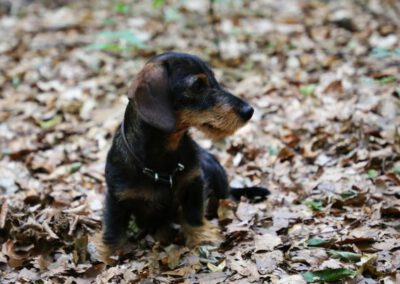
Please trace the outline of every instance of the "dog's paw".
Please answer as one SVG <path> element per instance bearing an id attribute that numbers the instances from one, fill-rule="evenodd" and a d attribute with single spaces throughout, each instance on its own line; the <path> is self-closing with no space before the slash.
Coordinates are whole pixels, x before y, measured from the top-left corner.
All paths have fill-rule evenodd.
<path id="1" fill-rule="evenodd" d="M 93 236 L 89 238 L 88 249 L 89 252 L 92 259 L 92 260 L 96 261 L 100 261 L 106 264 L 110 265 L 114 265 L 116 262 L 116 249 L 110 246 L 109 246 L 103 242 L 102 233 L 98 232 Z"/>
<path id="2" fill-rule="evenodd" d="M 205 221 L 203 225 L 198 227 L 186 225 L 184 227 L 184 231 L 186 239 L 186 245 L 189 247 L 196 247 L 203 244 L 208 244 L 217 245 L 221 244 L 222 240 L 222 235 L 218 227 L 212 224 L 207 221 Z"/>

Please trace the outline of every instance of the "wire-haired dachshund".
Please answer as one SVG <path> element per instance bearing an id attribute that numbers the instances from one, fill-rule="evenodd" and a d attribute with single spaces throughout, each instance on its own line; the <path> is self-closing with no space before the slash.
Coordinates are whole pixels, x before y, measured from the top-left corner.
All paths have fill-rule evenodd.
<path id="1" fill-rule="evenodd" d="M 189 127 L 195 127 L 215 140 L 232 134 L 252 117 L 254 111 L 251 106 L 222 88 L 208 65 L 197 56 L 181 53 L 169 52 L 154 57 L 148 62 L 135 78 L 128 92 L 129 100 L 121 126 L 117 131 L 107 157 L 106 168 L 106 181 L 108 188 L 105 206 L 102 241 L 111 251 L 120 245 L 125 235 L 130 218 L 134 216 L 137 226 L 152 234 L 160 242 L 167 243 L 172 241 L 172 225 L 175 221 L 180 224 L 188 246 L 195 246 L 204 242 L 218 243 L 221 237 L 218 228 L 210 224 L 207 220 L 216 216 L 219 200 L 232 196 L 237 199 L 242 195 L 252 196 L 266 196 L 269 192 L 265 188 L 230 188 L 225 171 L 216 158 L 197 144 L 188 133 Z"/>

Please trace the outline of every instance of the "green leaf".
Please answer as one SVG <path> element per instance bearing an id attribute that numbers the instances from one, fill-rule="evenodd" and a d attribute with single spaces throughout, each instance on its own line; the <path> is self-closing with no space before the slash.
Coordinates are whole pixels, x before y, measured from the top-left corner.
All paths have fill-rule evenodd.
<path id="1" fill-rule="evenodd" d="M 128 225 L 128 229 L 127 231 L 129 235 L 133 236 L 137 235 L 140 231 L 140 228 L 138 226 L 134 217 L 132 217 L 129 221 Z"/>
<path id="2" fill-rule="evenodd" d="M 277 47 L 278 43 L 276 42 L 270 42 L 266 45 L 266 49 L 275 49 Z"/>
<path id="3" fill-rule="evenodd" d="M 126 4 L 122 2 L 120 2 L 115 5 L 115 10 L 117 13 L 124 14 L 128 13 L 129 9 L 129 6 Z"/>
<path id="4" fill-rule="evenodd" d="M 308 96 L 312 94 L 315 90 L 317 86 L 314 84 L 307 84 L 309 85 L 304 85 L 300 87 L 300 93 L 305 96 Z"/>
<path id="5" fill-rule="evenodd" d="M 388 49 L 382 48 L 374 48 L 371 53 L 371 56 L 374 58 L 378 59 L 382 59 L 391 55 L 391 53 Z"/>
<path id="6" fill-rule="evenodd" d="M 368 85 L 375 85 L 376 83 L 376 82 L 373 78 L 367 77 L 361 77 L 360 82 L 360 83 Z"/>
<path id="7" fill-rule="evenodd" d="M 88 45 L 86 48 L 90 50 L 102 50 L 110 52 L 115 52 L 117 53 L 122 51 L 123 50 L 121 46 L 117 44 L 113 43 L 96 43 L 94 44 Z"/>
<path id="8" fill-rule="evenodd" d="M 207 246 L 201 246 L 198 248 L 200 256 L 205 258 L 209 258 L 208 257 L 210 254 L 209 249 L 208 251 Z"/>
<path id="9" fill-rule="evenodd" d="M 48 129 L 52 128 L 58 124 L 61 123 L 62 119 L 61 116 L 57 115 L 52 118 L 48 120 L 43 120 L 39 121 L 39 124 L 42 129 Z"/>
<path id="10" fill-rule="evenodd" d="M 400 166 L 394 166 L 393 168 L 393 172 L 397 174 L 400 174 Z"/>
<path id="11" fill-rule="evenodd" d="M 334 239 L 330 239 L 326 240 L 326 239 L 313 238 L 308 240 L 307 241 L 307 245 L 310 247 L 323 247 L 329 244 L 331 244 L 335 241 Z"/>
<path id="12" fill-rule="evenodd" d="M 269 155 L 273 156 L 277 156 L 279 152 L 277 148 L 275 146 L 269 145 L 268 148 Z"/>
<path id="13" fill-rule="evenodd" d="M 70 171 L 69 169 L 70 174 L 72 174 L 78 171 L 79 171 L 80 167 L 81 169 L 82 164 L 80 162 L 77 162 L 73 163 L 70 167 Z"/>
<path id="14" fill-rule="evenodd" d="M 116 23 L 117 21 L 115 19 L 111 18 L 107 18 L 105 19 L 101 22 L 105 25 L 112 25 Z"/>
<path id="15" fill-rule="evenodd" d="M 377 177 L 379 173 L 378 172 L 377 170 L 373 169 L 369 169 L 367 175 L 368 173 L 368 177 L 372 179 Z"/>
<path id="16" fill-rule="evenodd" d="M 357 42 L 353 41 L 350 41 L 347 45 L 346 47 L 351 50 L 353 50 L 357 48 L 358 46 Z"/>
<path id="17" fill-rule="evenodd" d="M 122 40 L 129 44 L 141 49 L 145 48 L 145 45 L 142 40 L 141 40 L 135 35 L 130 31 L 126 30 L 121 30 L 119 31 L 103 31 L 96 34 L 99 36 L 101 36 L 106 38 L 111 41 L 116 40 L 120 41 Z M 110 42 L 109 42 L 105 44 L 110 44 Z"/>
<path id="18" fill-rule="evenodd" d="M 347 261 L 359 261 L 361 258 L 362 256 L 363 255 L 350 252 L 345 251 L 329 250 L 328 249 L 328 254 L 333 258 L 339 259 Z"/>
<path id="19" fill-rule="evenodd" d="M 392 76 L 385 76 L 383 77 L 375 80 L 378 82 L 378 83 L 383 85 L 392 83 L 396 81 L 397 80 L 396 77 Z"/>
<path id="20" fill-rule="evenodd" d="M 350 199 L 355 197 L 359 194 L 357 192 L 350 190 L 351 191 L 347 191 L 340 194 L 340 196 L 344 199 Z"/>
<path id="21" fill-rule="evenodd" d="M 165 5 L 166 1 L 167 0 L 153 0 L 153 7 L 155 8 L 159 8 Z"/>
<path id="22" fill-rule="evenodd" d="M 12 82 L 11 82 L 14 87 L 17 87 L 19 84 L 20 86 L 21 80 L 19 76 L 13 76 L 12 78 Z"/>
<path id="23" fill-rule="evenodd" d="M 327 269 L 310 272 L 305 272 L 307 273 L 302 274 L 303 278 L 308 282 L 314 283 L 312 282 L 336 281 L 346 277 L 353 277 L 357 275 L 357 272 L 353 270 L 343 268 L 340 268 L 336 269 Z"/>
<path id="24" fill-rule="evenodd" d="M 323 205 L 323 204 L 322 200 L 310 200 L 306 202 L 306 205 L 311 209 L 314 211 L 322 211 Z"/>
<path id="25" fill-rule="evenodd" d="M 119 38 L 125 40 L 128 44 L 127 46 L 117 43 L 109 42 L 95 43 L 87 46 L 85 47 L 89 50 L 103 50 L 105 51 L 117 53 L 129 50 L 133 47 L 136 48 L 142 49 L 146 46 L 140 41 L 136 41 L 135 39 L 126 37 L 127 38 Z"/>
<path id="26" fill-rule="evenodd" d="M 284 49 L 286 50 L 290 50 L 288 51 L 293 50 L 297 48 L 297 46 L 291 43 L 287 44 L 285 44 Z"/>
<path id="27" fill-rule="evenodd" d="M 173 7 L 169 7 L 165 9 L 164 15 L 165 21 L 170 22 L 175 22 L 179 21 L 182 17 L 182 16 L 178 9 Z"/>
<path id="28" fill-rule="evenodd" d="M 198 247 L 199 256 L 206 259 L 214 261 L 217 261 L 217 258 L 213 255 L 213 251 L 219 250 L 218 249 L 218 247 L 209 245 L 203 245 Z"/>

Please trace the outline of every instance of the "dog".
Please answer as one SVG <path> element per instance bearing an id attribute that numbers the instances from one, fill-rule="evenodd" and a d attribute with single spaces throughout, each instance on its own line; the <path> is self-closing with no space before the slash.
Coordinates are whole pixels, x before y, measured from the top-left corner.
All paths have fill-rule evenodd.
<path id="1" fill-rule="evenodd" d="M 173 239 L 173 223 L 178 222 L 181 226 L 188 246 L 194 247 L 203 243 L 217 243 L 221 241 L 220 231 L 207 220 L 216 217 L 219 200 L 231 197 L 237 199 L 244 195 L 251 197 L 259 196 L 263 197 L 270 193 L 265 188 L 230 188 L 225 170 L 214 156 L 198 145 L 190 136 L 188 132 L 189 128 L 195 127 L 213 139 L 219 139 L 232 134 L 246 123 L 252 117 L 254 110 L 250 105 L 222 88 L 215 78 L 214 74 L 209 65 L 196 56 L 177 52 L 168 52 L 156 56 L 149 60 L 135 78 L 128 91 L 128 103 L 122 123 L 116 132 L 107 157 L 105 173 L 108 190 L 106 194 L 102 238 L 103 243 L 112 251 L 123 243 L 130 218 L 134 216 L 137 226 L 145 230 L 162 243 L 170 243 Z"/>

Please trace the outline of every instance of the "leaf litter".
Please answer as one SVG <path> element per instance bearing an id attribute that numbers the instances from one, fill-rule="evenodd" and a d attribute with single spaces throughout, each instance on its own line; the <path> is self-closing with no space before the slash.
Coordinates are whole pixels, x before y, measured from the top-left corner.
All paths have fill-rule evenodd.
<path id="1" fill-rule="evenodd" d="M 156 283 L 304 283 L 342 280 L 348 283 L 396 283 L 400 281 L 400 132 L 399 45 L 400 35 L 398 2 L 389 0 L 371 1 L 266 1 L 234 2 L 214 1 L 215 28 L 208 22 L 208 1 L 102 1 L 60 1 L 3 1 L 0 5 L 0 34 L 4 40 L 0 44 L 0 278 L 2 283 L 43 281 L 49 283 L 138 283 L 149 277 Z M 114 266 L 107 266 L 98 260 L 92 240 L 100 229 L 105 187 L 103 170 L 105 158 L 112 136 L 122 116 L 126 100 L 124 96 L 133 76 L 151 55 L 172 49 L 195 53 L 210 61 L 225 86 L 255 106 L 255 113 L 251 122 L 233 136 L 216 144 L 193 130 L 200 143 L 217 155 L 227 170 L 233 186 L 266 185 L 273 194 L 265 201 L 254 203 L 244 199 L 237 204 L 222 200 L 218 218 L 226 239 L 219 248 L 202 245 L 197 251 L 175 245 L 162 247 L 149 236 L 142 236 L 132 225 L 132 241 L 121 251 L 116 252 Z"/>

